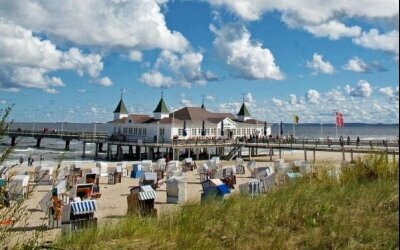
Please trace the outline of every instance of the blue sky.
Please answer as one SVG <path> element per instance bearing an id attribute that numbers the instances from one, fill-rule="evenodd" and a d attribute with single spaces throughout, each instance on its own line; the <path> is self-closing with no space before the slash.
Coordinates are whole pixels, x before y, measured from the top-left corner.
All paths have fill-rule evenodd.
<path id="1" fill-rule="evenodd" d="M 122 88 L 125 103 L 132 113 L 151 113 L 159 100 L 162 88 L 167 105 L 175 110 L 184 106 L 200 106 L 203 96 L 208 110 L 237 113 L 244 98 L 253 116 L 272 122 L 291 122 L 293 114 L 297 114 L 302 122 L 334 122 L 333 110 L 344 112 L 345 122 L 397 123 L 399 118 L 399 37 L 398 33 L 399 3 L 393 0 L 375 1 L 329 1 L 217 0 L 192 1 L 186 0 L 128 0 L 70 1 L 18 0 L 14 1 L 0 0 L 0 104 L 3 108 L 15 102 L 12 117 L 15 121 L 37 121 L 104 122 L 112 119 L 112 112 L 117 104 Z"/>

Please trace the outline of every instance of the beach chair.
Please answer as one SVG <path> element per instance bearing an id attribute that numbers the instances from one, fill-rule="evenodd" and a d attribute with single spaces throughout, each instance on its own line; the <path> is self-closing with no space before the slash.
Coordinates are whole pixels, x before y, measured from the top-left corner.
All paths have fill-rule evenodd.
<path id="1" fill-rule="evenodd" d="M 142 163 L 142 168 L 143 172 L 153 172 L 153 167 L 152 169 L 153 164 L 151 160 L 142 160 L 141 165 Z"/>
<path id="2" fill-rule="evenodd" d="M 221 200 L 226 198 L 230 195 L 230 191 L 228 186 L 221 181 L 220 179 L 209 179 L 209 180 L 202 182 L 203 193 L 201 195 L 201 199 L 202 201 L 209 198 L 221 199 Z"/>
<path id="3" fill-rule="evenodd" d="M 182 176 L 171 176 L 173 177 L 167 179 L 166 183 L 167 203 L 182 204 L 186 202 L 187 195 L 186 190 L 186 182 L 184 177 Z"/>
<path id="4" fill-rule="evenodd" d="M 131 172 L 131 176 L 129 177 L 134 178 L 140 178 L 143 174 L 143 169 L 142 171 L 143 165 L 141 164 L 135 164 L 134 163 L 133 168 Z"/>
<path id="5" fill-rule="evenodd" d="M 141 186 L 151 185 L 152 188 L 155 189 L 158 187 L 157 173 L 153 172 L 145 172 L 140 179 L 139 184 Z"/>
<path id="6" fill-rule="evenodd" d="M 165 158 L 161 158 L 159 159 L 158 159 L 154 167 L 154 170 L 160 170 L 165 171 L 166 167 L 166 160 Z"/>
<path id="7" fill-rule="evenodd" d="M 100 168 L 100 176 L 106 177 L 107 175 L 108 177 L 108 171 L 107 173 L 108 165 L 108 164 L 104 162 L 97 162 L 96 165 L 96 167 Z"/>
<path id="8" fill-rule="evenodd" d="M 130 189 L 130 194 L 127 198 L 128 206 L 128 214 L 137 214 L 140 216 L 145 216 L 149 215 L 151 216 L 155 216 L 157 215 L 157 211 L 154 207 L 154 203 L 156 198 L 157 198 L 157 194 L 156 193 L 150 185 L 146 185 L 144 186 L 134 187 Z"/>
<path id="9" fill-rule="evenodd" d="M 252 160 L 248 162 L 246 166 L 246 167 L 249 171 L 250 173 L 250 177 L 253 178 L 255 177 L 255 171 L 254 173 L 256 166 L 256 162 L 253 160 Z"/>
<path id="10" fill-rule="evenodd" d="M 264 193 L 270 192 L 275 186 L 275 178 L 276 174 L 274 173 L 268 174 L 266 170 L 265 170 L 259 173 L 259 179 L 261 182 L 261 191 Z M 261 174 L 264 172 L 265 173 L 262 177 Z"/>
<path id="11" fill-rule="evenodd" d="M 259 180 L 253 179 L 246 183 L 239 185 L 239 189 L 241 194 L 249 195 L 253 198 L 261 194 L 261 181 Z"/>
<path id="12" fill-rule="evenodd" d="M 17 175 L 13 177 L 12 178 L 9 184 L 9 192 L 11 200 L 18 200 L 22 199 L 27 198 L 28 192 L 27 194 L 28 189 L 29 179 L 29 175 Z"/>

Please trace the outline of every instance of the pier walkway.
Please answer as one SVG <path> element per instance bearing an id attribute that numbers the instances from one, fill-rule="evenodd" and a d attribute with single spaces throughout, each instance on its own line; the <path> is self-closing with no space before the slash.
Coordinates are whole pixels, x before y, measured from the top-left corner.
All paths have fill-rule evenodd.
<path id="1" fill-rule="evenodd" d="M 358 142 L 352 139 L 349 143 L 335 139 L 328 140 L 314 139 L 297 139 L 292 141 L 271 139 L 245 139 L 208 138 L 182 139 L 166 140 L 162 138 L 158 139 L 149 138 L 137 139 L 127 139 L 123 136 L 109 136 L 105 133 L 67 131 L 9 130 L 8 135 L 11 139 L 11 145 L 14 146 L 18 137 L 32 137 L 36 139 L 36 146 L 40 147 L 41 140 L 45 138 L 60 139 L 65 141 L 65 150 L 69 150 L 69 145 L 71 140 L 77 140 L 83 142 L 82 156 L 85 157 L 85 148 L 87 143 L 93 143 L 96 145 L 95 150 L 95 157 L 98 157 L 98 153 L 103 152 L 103 145 L 107 143 L 107 159 L 114 159 L 121 160 L 125 157 L 123 148 L 128 147 L 128 152 L 127 154 L 130 158 L 135 157 L 141 160 L 142 152 L 142 148 L 144 148 L 146 158 L 153 159 L 160 154 L 160 149 L 165 153 L 172 153 L 174 159 L 178 159 L 179 155 L 183 151 L 187 152 L 188 156 L 193 152 L 195 158 L 198 159 L 200 152 L 207 152 L 210 158 L 210 149 L 215 149 L 215 154 L 229 160 L 239 157 L 247 156 L 247 157 L 259 156 L 262 148 L 265 155 L 269 155 L 271 160 L 277 150 L 280 157 L 283 150 L 303 150 L 305 161 L 311 151 L 314 162 L 316 157 L 316 152 L 320 151 L 327 152 L 341 152 L 345 161 L 345 153 L 350 154 L 351 161 L 353 158 L 353 154 L 358 153 L 366 154 L 371 153 L 381 153 L 389 155 L 399 155 L 399 141 L 388 140 L 361 140 Z M 243 151 L 248 151 L 248 155 L 243 155 Z M 116 146 L 115 157 L 112 152 Z M 133 149 L 135 146 L 135 153 Z"/>

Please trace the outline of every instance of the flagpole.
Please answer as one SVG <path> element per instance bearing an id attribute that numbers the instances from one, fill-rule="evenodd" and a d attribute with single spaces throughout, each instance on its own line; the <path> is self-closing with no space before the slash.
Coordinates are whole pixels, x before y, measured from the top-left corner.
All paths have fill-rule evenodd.
<path id="1" fill-rule="evenodd" d="M 295 119 L 296 119 L 294 115 L 293 116 L 293 121 L 292 119 L 293 125 L 293 136 L 295 139 Z"/>
<path id="2" fill-rule="evenodd" d="M 337 120 L 338 116 L 336 110 L 335 113 L 335 119 L 336 133 L 336 138 L 338 138 L 338 125 Z"/>

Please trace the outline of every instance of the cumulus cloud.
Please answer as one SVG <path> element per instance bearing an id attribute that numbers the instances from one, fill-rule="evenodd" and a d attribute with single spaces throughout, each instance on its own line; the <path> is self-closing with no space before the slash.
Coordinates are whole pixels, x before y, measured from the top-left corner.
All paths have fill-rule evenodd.
<path id="1" fill-rule="evenodd" d="M 60 87 L 64 86 L 62 79 L 55 77 L 50 77 L 49 73 L 59 70 L 70 70 L 74 71 L 81 76 L 86 74 L 95 80 L 99 76 L 103 68 L 103 63 L 99 54 L 83 54 L 78 48 L 71 48 L 66 51 L 59 50 L 50 40 L 42 40 L 30 31 L 22 27 L 0 19 L 0 87 L 5 88 L 21 88 L 21 87 L 42 89 L 47 92 L 50 87 Z"/>
<path id="2" fill-rule="evenodd" d="M 284 106 L 285 102 L 282 100 L 276 98 L 272 98 L 272 102 L 275 106 L 282 107 Z"/>
<path id="3" fill-rule="evenodd" d="M 161 85 L 170 86 L 174 82 L 181 85 L 186 87 L 190 87 L 192 83 L 196 83 L 202 85 L 209 81 L 213 81 L 217 79 L 217 76 L 213 73 L 208 71 L 204 72 L 201 68 L 201 64 L 203 60 L 203 55 L 199 52 L 195 52 L 189 51 L 179 55 L 170 51 L 165 51 L 161 52 L 159 56 L 153 66 L 152 73 L 143 73 L 141 80 L 149 76 L 149 74 L 153 74 L 153 78 L 154 77 L 161 79 L 161 75 L 163 71 L 167 72 L 172 75 L 164 78 L 166 84 Z M 154 81 L 141 81 L 154 87 Z M 154 74 L 157 72 L 159 74 Z"/>
<path id="4" fill-rule="evenodd" d="M 308 103 L 315 104 L 319 102 L 320 98 L 320 93 L 316 90 L 310 89 L 312 90 L 308 90 L 306 94 L 306 99 Z"/>
<path id="5" fill-rule="evenodd" d="M 244 96 L 244 100 L 246 103 L 250 103 L 250 104 L 255 102 L 255 100 L 252 95 L 252 94 L 248 92 L 249 93 L 245 93 Z"/>
<path id="6" fill-rule="evenodd" d="M 379 87 L 378 92 L 381 94 L 389 98 L 389 100 L 399 100 L 399 86 L 398 86 L 395 88 L 388 86 L 390 87 L 386 87 L 380 88 Z"/>
<path id="7" fill-rule="evenodd" d="M 108 77 L 104 77 L 99 79 L 98 79 L 92 83 L 94 83 L 102 86 L 109 87 L 107 86 L 112 86 L 113 84 L 113 83 Z"/>
<path id="8" fill-rule="evenodd" d="M 372 0 L 356 1 L 343 1 L 329 0 L 325 1 L 305 0 L 300 1 L 294 0 L 281 1 L 267 0 L 258 0 L 260 1 L 248 0 L 233 1 L 231 0 L 207 0 L 212 6 L 223 6 L 241 18 L 248 21 L 253 21 L 261 19 L 264 13 L 271 12 L 276 12 L 281 14 L 282 21 L 292 28 L 301 28 L 313 34 L 318 37 L 327 37 L 334 40 L 344 37 L 353 37 L 356 44 L 369 48 L 395 52 L 398 56 L 398 38 L 396 43 L 385 43 L 374 41 L 378 35 L 365 33 L 359 38 L 361 30 L 359 26 L 354 26 L 348 27 L 342 23 L 350 18 L 363 21 L 377 19 L 386 20 L 395 20 L 398 24 L 399 10 L 399 2 L 394 0 L 388 0 L 376 1 Z M 398 37 L 398 31 L 393 31 L 391 35 Z"/>
<path id="9" fill-rule="evenodd" d="M 210 29 L 216 36 L 213 44 L 218 55 L 229 65 L 232 70 L 233 74 L 239 77 L 247 79 L 264 79 L 281 80 L 285 78 L 276 63 L 273 55 L 269 49 L 263 47 L 261 43 L 251 40 L 251 35 L 244 25 L 236 23 L 231 23 L 223 26 L 219 29 L 211 24 Z"/>
<path id="10" fill-rule="evenodd" d="M 333 67 L 329 61 L 325 61 L 323 60 L 323 56 L 316 53 L 314 53 L 311 61 L 307 61 L 307 67 L 308 67 L 314 70 L 313 73 L 314 74 L 322 73 L 327 74 L 333 74 L 335 71 L 334 67 Z"/>
<path id="11" fill-rule="evenodd" d="M 358 81 L 355 87 L 351 87 L 350 85 L 346 85 L 345 88 L 346 93 L 351 96 L 356 97 L 370 97 L 373 92 L 373 91 L 372 87 L 370 83 L 364 80 L 359 80 L 361 81 Z"/>
<path id="12" fill-rule="evenodd" d="M 356 38 L 352 38 L 354 43 L 363 47 L 377 50 L 381 50 L 387 52 L 389 52 L 395 54 L 398 58 L 399 52 L 399 32 L 396 30 L 384 34 L 380 34 L 378 30 L 376 29 L 371 29 L 367 32 L 363 32 L 361 36 Z"/>
<path id="13" fill-rule="evenodd" d="M 214 101 L 216 98 L 214 96 L 210 95 L 206 95 L 205 98 L 207 100 Z"/>
<path id="14" fill-rule="evenodd" d="M 293 94 L 290 94 L 289 97 L 289 102 L 292 106 L 293 105 L 297 104 L 297 96 Z"/>
<path id="15" fill-rule="evenodd" d="M 330 102 L 337 103 L 345 101 L 346 99 L 342 92 L 336 89 L 333 89 L 325 93 L 326 98 L 327 96 L 327 101 Z"/>
<path id="16" fill-rule="evenodd" d="M 306 30 L 317 37 L 327 37 L 332 40 L 337 40 L 343 37 L 356 37 L 360 35 L 361 33 L 361 28 L 358 26 L 354 26 L 348 27 L 346 26 L 342 23 L 335 20 L 326 23 L 310 26 L 305 26 L 304 29 Z"/>
<path id="17" fill-rule="evenodd" d="M 173 79 L 167 76 L 162 75 L 160 72 L 144 72 L 139 81 L 150 86 L 155 87 L 160 87 L 164 86 L 165 87 L 169 87 L 173 85 Z"/>
<path id="18" fill-rule="evenodd" d="M 343 16 L 348 17 L 388 18 L 394 17 L 398 15 L 399 8 L 399 4 L 397 1 L 389 0 L 383 0 L 378 2 L 371 0 L 366 0 L 361 4 L 359 2 L 327 0 L 320 3 L 313 0 L 308 0 L 298 1 L 294 0 L 282 1 L 274 1 L 268 0 L 264 1 L 244 0 L 239 1 L 223 0 L 206 0 L 211 4 L 217 6 L 225 6 L 234 13 L 246 20 L 252 21 L 260 19 L 265 12 L 279 11 L 282 13 L 284 20 L 295 20 L 302 23 L 322 23 L 337 17 Z"/>
<path id="19" fill-rule="evenodd" d="M 361 59 L 357 57 L 354 57 L 350 59 L 349 60 L 343 67 L 345 70 L 357 72 L 369 72 L 371 67 Z"/>
<path id="20" fill-rule="evenodd" d="M 131 50 L 130 52 L 129 50 L 128 56 L 129 60 L 138 62 L 142 61 L 142 58 L 143 56 L 141 52 L 136 50 Z"/>
<path id="21" fill-rule="evenodd" d="M 166 24 L 165 18 L 161 11 L 160 5 L 166 4 L 166 1 L 152 0 L 110 1 L 106 0 L 88 1 L 73 0 L 69 1 L 16 0 L 14 1 L 0 0 L 0 16 L 5 18 L 36 32 L 41 32 L 45 33 L 50 37 L 70 42 L 74 44 L 88 46 L 96 46 L 104 48 L 120 48 L 140 50 L 157 48 L 183 52 L 188 48 L 188 42 L 182 34 L 176 31 L 169 30 Z"/>

